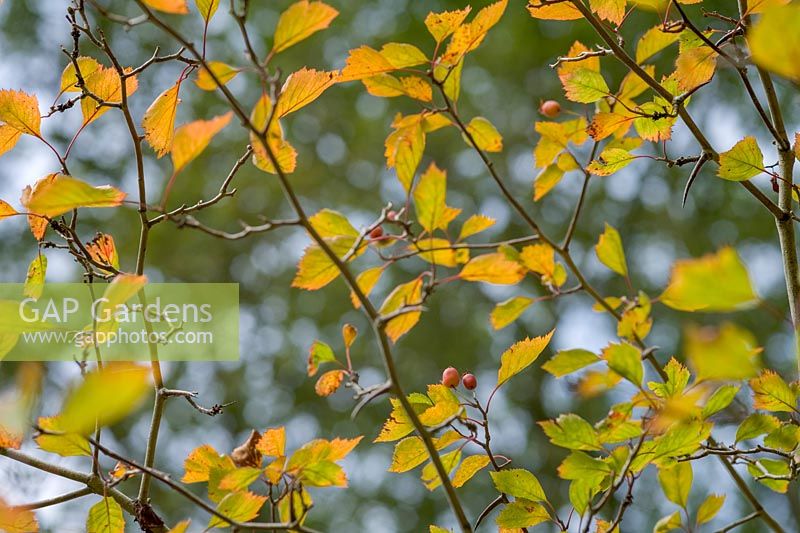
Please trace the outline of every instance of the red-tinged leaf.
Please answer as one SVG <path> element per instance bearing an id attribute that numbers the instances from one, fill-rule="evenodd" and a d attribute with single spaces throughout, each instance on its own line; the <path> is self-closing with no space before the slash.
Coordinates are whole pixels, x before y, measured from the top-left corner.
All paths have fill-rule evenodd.
<path id="1" fill-rule="evenodd" d="M 142 124 L 145 134 L 145 139 L 153 148 L 159 158 L 171 151 L 174 137 L 174 123 L 178 105 L 180 101 L 178 97 L 180 82 L 161 93 L 154 101 L 144 114 Z"/>
<path id="2" fill-rule="evenodd" d="M 305 106 L 317 99 L 324 91 L 335 83 L 338 75 L 338 71 L 317 71 L 313 69 L 303 68 L 289 76 L 284 84 L 279 97 L 276 112 L 278 119 Z"/>
<path id="3" fill-rule="evenodd" d="M 0 122 L 15 129 L 21 133 L 36 136 L 40 136 L 40 125 L 41 119 L 39 109 L 38 100 L 35 95 L 30 95 L 22 91 L 8 90 L 0 90 Z"/>
<path id="4" fill-rule="evenodd" d="M 77 208 L 91 208 L 114 207 L 120 205 L 125 198 L 126 194 L 113 187 L 107 185 L 96 187 L 67 175 L 59 174 L 51 174 L 37 181 L 33 186 L 26 187 L 23 192 L 21 202 L 29 212 L 50 218 L 58 216 Z"/>
<path id="5" fill-rule="evenodd" d="M 199 69 L 195 83 L 197 87 L 205 91 L 212 91 L 218 88 L 217 83 L 214 78 L 223 86 L 238 75 L 239 70 L 223 62 L 217 61 L 211 61 L 207 63 L 207 69 L 203 67 Z"/>
<path id="6" fill-rule="evenodd" d="M 113 237 L 110 234 L 98 233 L 93 240 L 85 245 L 86 248 L 93 260 L 99 263 L 111 266 L 115 269 L 119 270 L 119 258 Z"/>
<path id="7" fill-rule="evenodd" d="M 343 370 L 331 370 L 321 375 L 315 386 L 315 392 L 320 396 L 324 397 L 329 396 L 337 391 L 347 373 Z"/>
<path id="8" fill-rule="evenodd" d="M 281 14 L 276 28 L 272 50 L 272 54 L 278 53 L 307 38 L 316 32 L 326 29 L 338 14 L 336 9 L 320 1 L 302 0 L 293 4 Z"/>
<path id="9" fill-rule="evenodd" d="M 215 135 L 228 125 L 232 116 L 232 111 L 209 120 L 198 120 L 181 126 L 175 131 L 172 146 L 171 155 L 175 174 L 179 171 L 202 153 Z"/>
<path id="10" fill-rule="evenodd" d="M 186 14 L 189 12 L 186 0 L 142 0 L 149 7 L 166 13 L 175 14 Z"/>

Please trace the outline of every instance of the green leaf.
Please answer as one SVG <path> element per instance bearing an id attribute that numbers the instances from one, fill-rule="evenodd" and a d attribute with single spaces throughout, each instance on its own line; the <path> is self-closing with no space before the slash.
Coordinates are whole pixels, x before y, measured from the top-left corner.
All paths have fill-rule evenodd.
<path id="1" fill-rule="evenodd" d="M 503 528 L 511 529 L 532 527 L 543 522 L 551 520 L 549 514 L 545 508 L 541 504 L 523 501 L 515 501 L 506 505 L 498 515 L 496 521 L 497 525 Z"/>
<path id="2" fill-rule="evenodd" d="M 149 370 L 145 367 L 129 363 L 106 364 L 103 369 L 87 374 L 79 386 L 66 397 L 60 420 L 62 431 L 85 435 L 95 430 L 95 425 L 104 426 L 112 424 L 122 419 L 136 408 L 149 390 Z"/>
<path id="3" fill-rule="evenodd" d="M 124 533 L 125 523 L 121 507 L 114 499 L 107 497 L 90 507 L 86 523 L 86 529 L 87 533 Z"/>
<path id="4" fill-rule="evenodd" d="M 622 242 L 618 231 L 606 222 L 604 232 L 600 236 L 597 244 L 595 247 L 595 251 L 600 262 L 618 274 L 626 277 L 628 274 L 628 269 Z"/>
<path id="5" fill-rule="evenodd" d="M 779 427 L 780 423 L 779 419 L 774 416 L 761 413 L 753 413 L 746 418 L 739 426 L 736 433 L 736 442 L 755 438 L 772 431 Z"/>
<path id="6" fill-rule="evenodd" d="M 392 463 L 388 471 L 399 473 L 409 471 L 425 462 L 429 457 L 428 453 L 423 441 L 417 436 L 402 439 L 395 446 L 392 459 Z"/>
<path id="7" fill-rule="evenodd" d="M 441 485 L 441 480 L 435 467 L 431 461 L 422 469 L 421 479 L 428 490 L 432 491 Z M 458 449 L 451 452 L 441 455 L 440 458 L 445 470 L 449 475 L 457 466 L 461 458 L 462 453 L 460 449 Z"/>
<path id="8" fill-rule="evenodd" d="M 583 349 L 572 349 L 570 350 L 564 350 L 557 352 L 555 356 L 541 366 L 543 369 L 558 378 L 562 377 L 590 365 L 602 361 L 597 355 L 590 351 Z"/>
<path id="9" fill-rule="evenodd" d="M 697 523 L 700 524 L 706 523 L 712 520 L 723 506 L 725 499 L 725 495 L 720 495 L 712 494 L 705 499 L 698 509 L 697 516 Z"/>
<path id="10" fill-rule="evenodd" d="M 599 485 L 612 471 L 611 466 L 605 462 L 580 451 L 572 451 L 558 467 L 558 474 L 562 479 L 575 480 L 584 480 L 590 485 Z"/>
<path id="11" fill-rule="evenodd" d="M 673 266 L 669 284 L 660 297 L 661 302 L 674 309 L 685 311 L 693 311 L 720 312 L 733 311 L 755 302 L 758 298 L 751 284 L 747 270 L 734 249 L 730 247 L 724 247 L 714 254 L 710 254 L 697 259 L 678 260 Z"/>
<path id="12" fill-rule="evenodd" d="M 490 314 L 490 320 L 492 327 L 496 330 L 502 329 L 515 321 L 529 306 L 533 304 L 534 300 L 528 297 L 516 296 L 497 304 Z"/>
<path id="13" fill-rule="evenodd" d="M 327 344 L 319 340 L 315 340 L 310 347 L 307 366 L 307 372 L 308 376 L 314 376 L 317 372 L 320 364 L 328 362 L 335 362 L 336 358 L 332 348 Z"/>
<path id="14" fill-rule="evenodd" d="M 764 166 L 763 155 L 754 137 L 748 136 L 738 142 L 729 150 L 719 154 L 719 161 L 718 176 L 724 179 L 734 181 L 744 181 L 756 176 L 764 171 Z"/>
<path id="15" fill-rule="evenodd" d="M 643 378 L 644 372 L 641 354 L 638 349 L 631 345 L 626 343 L 615 344 L 613 343 L 604 349 L 602 356 L 607 361 L 609 368 L 634 384 L 640 387 Z"/>
<path id="16" fill-rule="evenodd" d="M 787 480 L 764 478 L 765 473 L 776 476 L 788 476 L 790 473 L 790 468 L 786 461 L 782 460 L 764 459 L 758 459 L 756 466 L 752 464 L 748 465 L 748 472 L 761 483 L 768 487 L 775 492 L 786 493 L 788 489 L 789 483 Z"/>
<path id="17" fill-rule="evenodd" d="M 597 432 L 594 427 L 581 417 L 575 414 L 564 414 L 559 416 L 556 420 L 540 421 L 539 424 L 552 443 L 558 446 L 576 450 L 601 450 L 602 448 Z"/>
<path id="18" fill-rule="evenodd" d="M 778 428 L 769 433 L 764 439 L 764 443 L 767 447 L 780 449 L 786 451 L 791 451 L 795 449 L 800 441 L 800 427 L 790 422 L 783 424 Z"/>
<path id="19" fill-rule="evenodd" d="M 627 150 L 619 148 L 606 148 L 601 153 L 596 160 L 592 161 L 586 170 L 592 174 L 600 176 L 608 176 L 618 171 L 627 166 L 640 156 L 631 153 Z"/>
<path id="20" fill-rule="evenodd" d="M 44 290 L 44 286 L 47 267 L 47 260 L 46 256 L 40 253 L 30 264 L 28 270 L 23 290 L 24 296 L 38 300 Z"/>
<path id="21" fill-rule="evenodd" d="M 703 418 L 707 418 L 726 408 L 733 400 L 740 389 L 739 385 L 726 385 L 717 389 L 706 402 L 702 410 L 701 414 Z"/>
<path id="22" fill-rule="evenodd" d="M 757 346 L 755 336 L 750 332 L 733 323 L 723 322 L 719 327 L 701 327 L 692 325 L 686 328 L 685 335 L 684 352 L 690 364 L 696 373 L 696 381 L 716 381 L 749 379 L 757 375 L 760 366 L 759 361 L 759 354 L 762 350 Z"/>
<path id="23" fill-rule="evenodd" d="M 572 71 L 567 75 L 562 78 L 566 96 L 569 100 L 580 103 L 593 103 L 609 95 L 610 91 L 602 75 L 597 71 L 585 68 L 579 68 Z"/>
<path id="24" fill-rule="evenodd" d="M 546 347 L 549 343 L 555 330 L 551 330 L 548 334 L 531 339 L 527 338 L 514 344 L 501 355 L 501 363 L 498 373 L 497 387 L 501 385 L 514 376 L 532 364 Z"/>
<path id="25" fill-rule="evenodd" d="M 55 434 L 42 433 L 36 436 L 35 440 L 40 449 L 63 456 L 91 456 L 91 450 L 89 442 L 84 436 L 73 433 L 60 434 L 64 431 L 61 427 L 60 417 L 56 417 L 38 418 L 37 425 L 44 430 L 59 434 Z"/>
<path id="26" fill-rule="evenodd" d="M 514 497 L 531 501 L 547 501 L 547 498 L 541 485 L 535 475 L 524 469 L 505 469 L 503 470 L 490 472 L 492 479 L 497 490 L 503 493 Z"/>
<path id="27" fill-rule="evenodd" d="M 260 496 L 247 491 L 229 493 L 220 501 L 217 507 L 217 511 L 229 518 L 241 522 L 246 522 L 256 517 L 267 499 L 265 496 Z M 207 528 L 228 527 L 228 522 L 216 516 L 212 516 L 208 524 Z"/>
<path id="28" fill-rule="evenodd" d="M 658 469 L 658 478 L 665 495 L 670 501 L 686 509 L 693 478 L 693 473 L 691 463 L 687 462 L 676 462 L 675 464 L 664 466 Z"/>

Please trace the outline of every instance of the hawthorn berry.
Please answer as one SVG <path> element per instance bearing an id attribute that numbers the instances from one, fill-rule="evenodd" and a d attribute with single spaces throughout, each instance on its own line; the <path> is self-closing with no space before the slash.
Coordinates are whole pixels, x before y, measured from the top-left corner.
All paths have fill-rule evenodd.
<path id="1" fill-rule="evenodd" d="M 477 380 L 475 376 L 471 373 L 465 373 L 462 377 L 462 381 L 465 388 L 469 390 L 474 390 L 477 386 Z"/>
<path id="2" fill-rule="evenodd" d="M 561 106 L 557 101 L 553 100 L 548 100 L 541 103 L 539 110 L 541 114 L 549 118 L 555 118 L 560 114 L 561 110 Z"/>
<path id="3" fill-rule="evenodd" d="M 448 367 L 443 371 L 441 383 L 447 387 L 454 388 L 458 386 L 460 382 L 460 377 L 459 373 L 457 369 L 453 367 Z"/>
<path id="4" fill-rule="evenodd" d="M 372 239 L 380 239 L 384 234 L 383 228 L 381 226 L 377 226 L 379 227 L 376 227 L 370 231 L 369 236 Z"/>

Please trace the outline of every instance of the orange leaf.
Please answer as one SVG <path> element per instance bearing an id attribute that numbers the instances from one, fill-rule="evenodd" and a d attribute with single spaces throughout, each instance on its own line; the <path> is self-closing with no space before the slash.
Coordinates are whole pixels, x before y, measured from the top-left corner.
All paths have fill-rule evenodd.
<path id="1" fill-rule="evenodd" d="M 9 429 L 2 426 L 0 426 L 0 447 L 15 449 L 19 449 L 21 446 L 23 438 L 23 434 Z"/>
<path id="2" fill-rule="evenodd" d="M 273 119 L 269 126 L 266 136 L 268 145 L 280 168 L 285 173 L 292 173 L 296 167 L 296 151 L 283 137 L 282 129 L 278 121 Z M 250 142 L 253 149 L 253 161 L 256 167 L 268 173 L 276 173 L 275 167 L 260 137 L 250 132 Z M 253 109 L 250 119 L 255 128 L 263 132 L 267 127 L 267 122 L 272 114 L 272 103 L 268 95 L 264 94 Z"/>
<path id="3" fill-rule="evenodd" d="M 475 49 L 481 44 L 487 33 L 501 18 L 507 6 L 507 0 L 500 0 L 481 9 L 469 23 L 462 25 L 455 30 L 446 50 L 440 59 L 452 65 L 458 63 L 465 54 Z"/>
<path id="4" fill-rule="evenodd" d="M 20 507 L 9 506 L 4 500 L 0 499 L 0 531 L 7 533 L 35 533 L 39 531 L 39 525 L 32 510 Z"/>
<path id="5" fill-rule="evenodd" d="M 229 123 L 232 116 L 232 111 L 225 114 L 215 117 L 210 120 L 198 120 L 181 126 L 175 130 L 171 154 L 175 174 L 201 154 L 208 145 L 213 137 Z"/>
<path id="6" fill-rule="evenodd" d="M 583 18 L 582 14 L 571 2 L 545 3 L 540 0 L 537 4 L 535 0 L 528 3 L 527 8 L 530 14 L 534 18 L 548 20 L 575 20 Z"/>
<path id="7" fill-rule="evenodd" d="M 346 372 L 343 370 L 333 370 L 324 373 L 317 381 L 315 387 L 315 392 L 320 396 L 325 397 L 334 393 L 340 386 L 344 378 Z"/>
<path id="8" fill-rule="evenodd" d="M 320 1 L 309 2 L 308 0 L 302 0 L 293 4 L 281 14 L 275 32 L 272 54 L 278 53 L 307 38 L 317 32 L 327 28 L 338 13 L 336 9 Z"/>
<path id="9" fill-rule="evenodd" d="M 502 253 L 494 253 L 490 254 L 486 254 L 475 257 L 466 264 L 458 276 L 467 281 L 479 281 L 497 284 L 515 284 L 522 280 L 525 275 L 525 269 L 518 263 L 509 259 Z"/>
<path id="10" fill-rule="evenodd" d="M 174 133 L 174 125 L 177 106 L 180 101 L 178 97 L 180 81 L 172 87 L 161 93 L 146 111 L 142 123 L 145 133 L 145 139 L 153 148 L 159 158 L 169 152 L 172 148 Z"/>
<path id="11" fill-rule="evenodd" d="M 422 292 L 422 278 L 417 278 L 409 282 L 401 285 L 395 288 L 387 297 L 384 301 L 380 309 L 380 314 L 385 315 L 401 310 L 405 306 L 412 306 L 417 305 L 421 302 Z M 386 324 L 385 329 L 386 334 L 395 342 L 417 324 L 422 313 L 418 311 L 410 311 L 399 315 L 393 318 Z"/>
<path id="12" fill-rule="evenodd" d="M 279 97 L 275 117 L 280 118 L 309 104 L 319 97 L 324 91 L 335 83 L 338 75 L 337 71 L 326 72 L 303 68 L 289 76 L 284 84 Z"/>
<path id="13" fill-rule="evenodd" d="M 0 156 L 12 149 L 16 144 L 22 134 L 22 132 L 8 125 L 0 125 Z"/>
<path id="14" fill-rule="evenodd" d="M 277 457 L 281 457 L 285 455 L 286 434 L 285 427 L 279 427 L 277 428 L 268 428 L 263 434 L 257 445 L 257 449 L 265 456 Z"/>
<path id="15" fill-rule="evenodd" d="M 4 201 L 0 199 L 0 220 L 12 216 L 19 214 L 11 205 Z"/>
<path id="16" fill-rule="evenodd" d="M 590 0 L 590 8 L 602 19 L 607 20 L 617 25 L 621 24 L 622 20 L 624 19 L 626 8 L 626 0 Z"/>
<path id="17" fill-rule="evenodd" d="M 92 241 L 86 244 L 86 248 L 93 260 L 101 264 L 109 265 L 116 269 L 119 269 L 119 259 L 114 240 L 112 236 L 104 233 L 98 233 Z"/>
<path id="18" fill-rule="evenodd" d="M 413 45 L 402 43 L 387 43 L 378 51 L 365 45 L 350 51 L 345 66 L 337 82 L 358 80 L 397 70 L 414 66 L 424 63 L 428 60 L 424 53 Z"/>
<path id="19" fill-rule="evenodd" d="M 440 13 L 429 13 L 425 20 L 425 24 L 431 34 L 438 43 L 442 42 L 445 38 L 452 34 L 462 24 L 466 17 L 471 12 L 471 7 L 468 6 L 460 10 L 447 11 Z"/>
<path id="20" fill-rule="evenodd" d="M 38 100 L 35 95 L 30 95 L 22 91 L 6 90 L 0 90 L 0 121 L 22 133 L 36 136 L 40 136 L 40 125 L 41 119 L 39 111 Z"/>
<path id="21" fill-rule="evenodd" d="M 122 85 L 117 71 L 113 68 L 100 67 L 85 79 L 86 88 L 93 94 L 107 103 L 120 103 L 122 99 Z M 92 96 L 81 99 L 81 108 L 85 125 L 97 119 L 108 110 L 109 106 L 101 106 Z M 136 76 L 125 78 L 126 97 L 132 95 L 138 88 L 138 82 Z M 125 72 L 131 72 L 128 67 Z"/>
<path id="22" fill-rule="evenodd" d="M 177 14 L 186 14 L 189 12 L 186 0 L 142 0 L 149 7 L 166 13 Z"/>

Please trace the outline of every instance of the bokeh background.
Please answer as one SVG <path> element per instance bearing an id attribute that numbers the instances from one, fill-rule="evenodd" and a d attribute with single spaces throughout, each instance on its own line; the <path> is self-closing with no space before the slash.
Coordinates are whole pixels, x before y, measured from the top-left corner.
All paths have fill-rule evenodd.
<path id="1" fill-rule="evenodd" d="M 428 493 L 415 474 L 387 475 L 392 446 L 370 444 L 389 411 L 388 402 L 378 400 L 351 422 L 352 393 L 343 390 L 326 400 L 317 397 L 305 372 L 306 351 L 315 337 L 340 347 L 340 327 L 348 321 L 363 331 L 352 352 L 364 385 L 383 381 L 383 370 L 365 319 L 350 307 L 347 290 L 340 280 L 312 294 L 288 287 L 308 237 L 290 228 L 232 243 L 163 223 L 152 234 L 146 273 L 152 281 L 235 282 L 242 284 L 241 362 L 165 364 L 168 386 L 199 391 L 202 404 L 237 401 L 217 418 L 204 417 L 179 400 L 168 404 L 156 467 L 180 477 L 186 453 L 205 442 L 227 453 L 252 430 L 286 424 L 291 448 L 315 437 L 366 435 L 364 443 L 344 462 L 351 482 L 349 489 L 317 491 L 309 525 L 328 531 L 418 532 L 431 523 L 454 525 L 442 492 Z M 655 297 L 664 288 L 674 259 L 700 255 L 732 243 L 743 256 L 760 295 L 783 313 L 786 307 L 780 256 L 772 217 L 740 187 L 714 178 L 710 167 L 701 174 L 684 208 L 680 196 L 689 168 L 671 169 L 641 160 L 609 178 L 593 178 L 573 248 L 578 262 L 603 294 L 623 294 L 624 283 L 599 264 L 591 250 L 606 221 L 621 230 L 635 285 Z M 564 233 L 583 177 L 571 173 L 541 203 L 532 203 L 534 128 L 541 99 L 562 99 L 558 79 L 549 65 L 577 39 L 591 46 L 597 42 L 586 23 L 534 21 L 526 12 L 524 1 L 512 0 L 501 22 L 465 62 L 460 113 L 488 117 L 504 135 L 505 150 L 492 158 L 516 195 L 552 235 Z M 579 295 L 533 306 L 513 325 L 496 333 L 487 324 L 492 306 L 515 293 L 542 295 L 539 285 L 530 278 L 518 288 L 456 283 L 440 288 L 420 324 L 396 345 L 397 362 L 406 390 L 423 390 L 448 365 L 476 372 L 483 396 L 494 381 L 499 355 L 515 340 L 557 329 L 543 361 L 556 349 L 581 347 L 599 351 L 616 333 L 609 317 L 592 311 L 589 298 Z M 393 172 L 385 169 L 383 142 L 394 114 L 416 111 L 409 101 L 371 97 L 358 82 L 332 88 L 311 106 L 288 118 L 284 126 L 300 157 L 291 179 L 309 213 L 328 206 L 343 212 L 357 225 L 367 225 L 389 200 L 401 204 L 404 196 Z M 537 473 L 553 500 L 568 510 L 567 485 L 554 475 L 566 452 L 548 444 L 535 421 L 574 410 L 595 421 L 628 391 L 583 401 L 573 391 L 571 379 L 555 380 L 537 367 L 514 379 L 493 402 L 494 441 L 498 451 Z M 275 62 L 286 74 L 306 65 L 320 69 L 341 68 L 350 48 L 393 41 L 414 43 L 430 54 L 433 44 L 422 23 L 427 12 L 463 7 L 463 2 L 390 0 L 348 2 L 328 0 L 341 13 L 329 29 L 282 53 Z M 66 59 L 59 47 L 71 45 L 65 0 L 7 0 L 0 5 L 0 87 L 36 92 L 43 110 L 54 100 Z M 497 225 L 476 240 L 497 240 L 526 234 L 504 203 L 479 160 L 454 130 L 444 130 L 429 136 L 423 168 L 432 160 L 448 171 L 448 204 L 497 218 Z M 94 184 L 110 183 L 133 194 L 135 181 L 131 143 L 120 116 L 113 110 L 88 127 L 75 146 L 70 165 L 73 174 Z M 763 149 L 771 146 L 734 73 L 721 67 L 712 85 L 694 97 L 690 109 L 717 149 L 727 149 L 746 134 L 757 136 Z M 275 179 L 247 164 L 236 178 L 237 195 L 199 216 L 205 223 L 235 231 L 238 221 L 291 216 Z M 247 142 L 244 129 L 232 123 L 179 178 L 172 198 L 190 203 L 213 194 Z M 59 168 L 56 160 L 36 139 L 26 138 L 0 160 L 0 197 L 15 205 L 22 187 Z M 794 367 L 787 326 L 759 307 L 732 317 L 757 336 L 767 365 L 789 372 Z M 13 502 L 25 502 L 56 495 L 74 488 L 68 483 L 3 459 L 0 463 L 0 495 Z M 123 268 L 133 269 L 139 218 L 133 209 L 95 210 L 82 216 L 80 230 L 87 240 L 99 229 L 114 235 L 121 250 Z M 0 282 L 21 282 L 37 246 L 22 220 L 9 219 L 0 224 Z M 130 29 L 102 24 L 123 63 L 139 65 L 160 45 L 163 54 L 178 47 L 148 24 Z M 714 324 L 724 316 L 676 314 L 657 304 L 649 344 L 659 346 L 658 359 L 680 354 L 683 328 L 689 323 Z M 696 468 L 692 499 L 696 506 L 709 492 L 728 492 L 726 504 L 711 529 L 751 512 L 715 461 L 702 469 Z M 624 531 L 648 531 L 659 517 L 676 509 L 662 497 L 651 468 L 634 493 L 636 503 L 626 516 Z M 245 66 L 241 39 L 224 5 L 210 25 L 209 58 Z M 141 458 L 150 419 L 149 400 L 134 417 L 105 433 L 111 446 Z M 43 531 L 83 531 L 86 510 L 97 498 L 90 497 L 39 512 Z M 185 83 L 177 123 L 214 116 L 228 110 L 220 97 Z M 279 13 L 290 4 L 289 0 L 254 2 L 249 24 L 258 52 L 267 52 Z M 139 118 L 157 94 L 173 83 L 182 67 L 171 64 L 147 70 L 131 103 Z M 49 363 L 40 411 L 52 415 L 79 371 L 71 363 Z M 151 498 L 169 521 L 192 517 L 198 532 L 208 519 L 180 498 L 156 485 Z M 796 483 L 785 497 L 758 486 L 754 489 L 767 508 L 793 531 L 799 515 Z M 80 111 L 73 109 L 44 123 L 44 134 L 62 148 L 80 124 Z M 482 474 L 460 491 L 473 517 L 493 498 L 488 475 Z M 146 163 L 148 185 L 155 201 L 171 169 L 168 157 L 158 161 L 148 148 Z M 78 281 L 79 269 L 67 255 L 48 251 L 50 281 Z M 797 126 L 800 97 L 787 83 L 777 82 L 791 131 Z M 628 45 L 658 21 L 658 14 L 643 12 L 625 22 Z M 259 93 L 253 73 L 238 76 L 229 86 L 244 102 L 254 103 Z M 425 267 L 416 260 L 393 269 L 378 288 L 378 295 Z M 677 126 L 669 155 L 695 155 L 698 149 L 684 128 Z M 202 19 L 195 13 L 168 19 L 199 43 Z M 603 59 L 604 72 L 613 88 L 625 73 L 613 59 Z M 139 14 L 133 2 L 118 0 L 103 2 L 121 14 Z M 707 2 L 704 8 L 734 15 L 732 2 Z M 670 72 L 675 51 L 659 55 L 659 73 Z M 0 377 L 7 386 L 16 365 L 0 362 Z M 566 113 L 584 114 L 585 107 L 562 101 Z M 716 429 L 719 438 L 731 440 L 735 425 Z M 85 469 L 82 460 L 47 458 Z M 772 196 L 766 177 L 754 181 Z M 761 531 L 754 521 L 741 531 Z M 104 58 L 86 45 L 82 53 Z"/>

